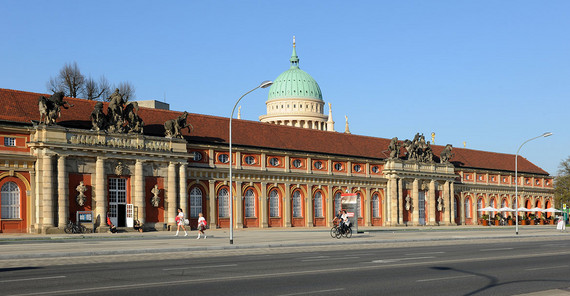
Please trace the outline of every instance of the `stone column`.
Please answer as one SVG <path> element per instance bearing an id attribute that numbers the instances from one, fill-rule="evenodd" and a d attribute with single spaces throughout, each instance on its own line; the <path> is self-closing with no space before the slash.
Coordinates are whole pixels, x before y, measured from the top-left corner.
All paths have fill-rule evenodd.
<path id="1" fill-rule="evenodd" d="M 463 193 L 461 193 L 460 198 L 460 203 L 459 207 L 460 211 L 460 223 L 461 225 L 465 225 L 466 221 L 465 219 L 466 215 L 465 208 L 465 197 Z"/>
<path id="2" fill-rule="evenodd" d="M 261 185 L 261 194 L 259 198 L 260 212 L 260 222 L 261 220 L 260 227 L 263 228 L 268 228 L 268 197 L 269 199 L 267 192 L 267 183 L 265 182 L 261 182 L 260 187 Z"/>
<path id="3" fill-rule="evenodd" d="M 412 217 L 412 225 L 419 225 L 419 180 L 414 178 L 413 182 L 412 197 L 413 203 L 412 201 L 413 206 Z"/>
<path id="4" fill-rule="evenodd" d="M 292 225 L 291 221 L 292 223 L 291 198 L 290 183 L 284 183 L 285 187 L 284 202 L 284 223 L 285 227 L 291 227 Z"/>
<path id="5" fill-rule="evenodd" d="M 107 196 L 106 183 L 106 176 L 104 167 L 105 163 L 105 158 L 101 157 L 97 157 L 95 168 L 95 217 L 99 219 L 99 232 L 103 232 L 106 231 L 107 207 L 107 201 L 106 194 Z"/>
<path id="6" fill-rule="evenodd" d="M 312 186 L 309 186 L 309 192 L 307 192 L 307 197 L 305 201 L 306 205 L 305 209 L 306 211 L 304 215 L 306 218 L 307 227 L 313 227 L 314 225 L 314 214 L 313 201 L 314 197 L 312 193 Z"/>
<path id="7" fill-rule="evenodd" d="M 235 228 L 243 228 L 244 226 L 244 198 L 242 192 L 242 184 L 244 184 L 240 181 L 234 181 L 235 185 L 235 189 L 234 200 L 229 202 L 234 202 L 235 216 L 234 222 L 235 224 Z"/>
<path id="8" fill-rule="evenodd" d="M 398 207 L 402 205 L 398 205 L 398 181 L 394 178 L 388 182 L 392 183 L 390 190 L 390 212 L 392 213 L 391 218 L 392 226 L 397 225 L 398 223 Z"/>
<path id="9" fill-rule="evenodd" d="M 435 180 L 431 180 L 429 186 L 429 224 L 427 225 L 436 225 L 436 191 Z"/>
<path id="10" fill-rule="evenodd" d="M 365 209 L 364 220 L 364 225 L 367 226 L 371 226 L 372 215 L 371 214 L 371 198 L 372 190 L 370 187 L 366 187 L 365 190 L 366 197 L 365 198 L 365 204 L 364 211 Z"/>
<path id="11" fill-rule="evenodd" d="M 35 168 L 35 224 L 36 228 L 35 229 L 37 233 L 41 232 L 43 222 L 42 217 L 43 209 L 42 196 L 43 180 L 42 176 L 43 168 L 43 158 L 38 150 Z"/>
<path id="12" fill-rule="evenodd" d="M 449 194 L 449 181 L 445 181 L 443 190 L 444 208 L 444 216 L 443 221 L 445 225 L 449 225 L 451 224 L 450 219 L 450 210 L 451 206 Z"/>
<path id="13" fill-rule="evenodd" d="M 168 167 L 167 178 L 167 190 L 165 198 L 165 221 L 167 225 L 175 225 L 175 218 L 177 214 L 177 209 L 178 205 L 177 201 L 176 174 L 176 162 L 170 162 Z"/>
<path id="14" fill-rule="evenodd" d="M 457 205 L 457 209 L 454 208 L 455 196 L 454 185 L 454 181 L 450 182 L 450 209 L 451 215 L 450 213 L 451 219 L 451 223 L 452 225 L 456 225 L 455 218 L 457 216 L 455 211 L 457 210 L 458 212 L 459 208 L 459 205 Z"/>
<path id="15" fill-rule="evenodd" d="M 187 218 L 191 217 L 190 216 L 190 210 L 188 205 L 188 201 L 189 197 L 188 198 L 187 177 L 187 163 L 180 163 L 179 170 L 179 191 L 180 193 L 179 198 L 180 206 L 183 210 Z"/>
<path id="16" fill-rule="evenodd" d="M 141 223 L 145 223 L 145 183 L 143 171 L 143 161 L 139 160 L 136 160 L 135 165 L 134 181 L 135 185 L 134 194 L 134 206 L 137 210 L 137 215 L 136 219 L 138 219 Z"/>
<path id="17" fill-rule="evenodd" d="M 392 221 L 393 221 L 391 216 L 392 192 L 391 193 L 392 184 L 391 179 L 388 179 L 387 183 L 386 184 L 385 196 L 384 201 L 385 199 L 385 205 L 384 203 L 383 208 L 384 214 L 383 212 L 384 224 L 387 226 L 392 225 Z"/>
<path id="18" fill-rule="evenodd" d="M 397 204 L 398 212 L 398 223 L 399 225 L 403 225 L 403 208 L 404 210 L 403 190 L 404 186 L 403 185 L 403 181 L 404 180 L 400 179 L 398 181 L 398 200 Z"/>
<path id="19" fill-rule="evenodd" d="M 55 219 L 54 215 L 56 212 L 54 197 L 54 190 L 53 185 L 55 181 L 53 174 L 53 157 L 44 150 L 43 161 L 43 225 L 44 229 L 55 226 Z"/>
<path id="20" fill-rule="evenodd" d="M 326 214 L 327 224 L 325 224 L 329 227 L 332 227 L 332 221 L 335 215 L 334 210 L 334 196 L 332 191 L 332 187 L 330 184 L 325 187 L 327 187 L 326 206 Z"/>
<path id="21" fill-rule="evenodd" d="M 216 198 L 215 185 L 215 181 L 213 180 L 209 180 L 209 209 L 209 213 L 208 217 L 209 221 L 208 220 L 209 226 L 210 224 L 212 228 L 216 225 L 217 221 L 216 210 Z"/>
<path id="22" fill-rule="evenodd" d="M 58 227 L 64 229 L 69 218 L 69 214 L 68 183 L 68 179 L 66 167 L 66 155 L 60 155 L 57 162 L 58 173 L 57 177 L 58 183 Z"/>

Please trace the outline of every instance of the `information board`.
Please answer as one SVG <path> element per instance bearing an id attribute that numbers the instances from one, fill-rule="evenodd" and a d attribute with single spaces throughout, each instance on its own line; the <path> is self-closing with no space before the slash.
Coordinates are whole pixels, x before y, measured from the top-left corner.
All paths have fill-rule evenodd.
<path id="1" fill-rule="evenodd" d="M 357 207 L 357 201 L 358 201 L 356 193 L 343 193 L 345 194 L 341 194 L 341 205 L 342 209 L 347 211 L 348 218 L 352 226 L 353 234 L 359 233 L 358 232 Z"/>

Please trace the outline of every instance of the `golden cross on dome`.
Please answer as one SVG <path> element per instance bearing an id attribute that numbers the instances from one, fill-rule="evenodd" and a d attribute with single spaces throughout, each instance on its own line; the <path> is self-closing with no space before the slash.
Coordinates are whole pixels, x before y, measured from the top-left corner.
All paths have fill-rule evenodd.
<path id="1" fill-rule="evenodd" d="M 293 47 L 297 46 L 296 45 L 295 36 L 293 36 Z"/>

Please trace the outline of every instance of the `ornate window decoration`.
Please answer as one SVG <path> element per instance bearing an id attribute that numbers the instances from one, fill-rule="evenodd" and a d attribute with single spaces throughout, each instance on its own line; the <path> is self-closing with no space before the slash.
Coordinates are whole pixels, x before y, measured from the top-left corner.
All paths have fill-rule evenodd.
<path id="1" fill-rule="evenodd" d="M 274 157 L 273 157 L 269 159 L 269 163 L 270 165 L 275 167 L 279 166 L 280 163 L 278 158 Z"/>
<path id="2" fill-rule="evenodd" d="M 321 218 L 323 217 L 323 213 L 322 196 L 321 192 L 317 191 L 314 196 L 314 217 L 317 218 Z"/>
<path id="3" fill-rule="evenodd" d="M 377 166 L 372 166 L 371 171 L 374 173 L 379 173 L 379 167 Z"/>
<path id="4" fill-rule="evenodd" d="M 298 159 L 294 159 L 292 163 L 295 168 L 301 168 L 302 164 L 301 160 Z"/>
<path id="5" fill-rule="evenodd" d="M 193 160 L 197 162 L 202 160 L 203 158 L 202 153 L 197 151 L 194 151 L 193 154 Z"/>
<path id="6" fill-rule="evenodd" d="M 380 209 L 379 205 L 380 205 L 379 201 L 379 197 L 378 193 L 374 193 L 372 196 L 372 212 L 373 218 L 380 218 Z"/>
<path id="7" fill-rule="evenodd" d="M 279 197 L 277 189 L 273 189 L 270 193 L 269 201 L 270 217 L 276 218 L 274 217 L 279 217 Z"/>
<path id="8" fill-rule="evenodd" d="M 228 218 L 229 216 L 229 193 L 227 189 L 223 187 L 218 193 L 218 214 L 220 218 Z"/>
<path id="9" fill-rule="evenodd" d="M 293 217 L 298 218 L 302 217 L 302 207 L 301 194 L 299 190 L 295 190 L 293 193 L 292 199 L 293 207 Z"/>
<path id="10" fill-rule="evenodd" d="M 344 166 L 340 163 L 335 163 L 334 165 L 334 169 L 337 171 L 342 171 L 343 167 Z"/>
<path id="11" fill-rule="evenodd" d="M 229 162 L 229 158 L 228 154 L 219 154 L 218 157 L 218 161 L 222 163 L 227 163 Z"/>
<path id="12" fill-rule="evenodd" d="M 202 200 L 203 196 L 202 191 L 199 187 L 193 187 L 190 192 L 190 216 L 191 218 L 195 218 L 199 217 L 199 213 L 202 213 Z"/>
<path id="13" fill-rule="evenodd" d="M 315 161 L 314 164 L 314 168 L 320 170 L 323 168 L 323 165 L 321 161 Z"/>
<path id="14" fill-rule="evenodd" d="M 354 173 L 355 172 L 361 172 L 362 168 L 360 167 L 362 166 L 357 164 L 353 166 Z"/>
<path id="15" fill-rule="evenodd" d="M 251 218 L 255 217 L 255 195 L 253 190 L 252 189 L 248 189 L 245 194 L 244 198 L 245 206 L 245 217 Z"/>
<path id="16" fill-rule="evenodd" d="M 20 190 L 15 182 L 6 182 L 1 189 L 1 219 L 20 219 Z"/>

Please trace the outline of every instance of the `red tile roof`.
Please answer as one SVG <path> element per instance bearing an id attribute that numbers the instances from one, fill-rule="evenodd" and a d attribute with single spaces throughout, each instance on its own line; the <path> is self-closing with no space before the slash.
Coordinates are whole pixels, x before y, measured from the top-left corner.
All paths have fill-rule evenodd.
<path id="1" fill-rule="evenodd" d="M 244 146 L 287 150 L 379 159 L 387 159 L 390 139 L 379 138 L 357 135 L 314 130 L 270 124 L 252 121 L 233 119 L 232 124 L 232 144 L 236 146 Z M 39 120 L 38 98 L 43 95 L 47 97 L 50 95 L 5 89 L 0 89 L 0 121 L 7 122 L 31 124 L 31 120 Z M 188 118 L 194 129 L 189 133 L 184 129 L 185 138 L 191 143 L 215 143 L 225 145 L 229 144 L 229 118 L 190 113 Z M 453 148 L 454 157 L 450 161 L 458 168 L 471 168 L 514 172 L 514 155 L 460 148 Z M 64 98 L 75 106 L 67 110 L 63 109 L 57 122 L 60 126 L 91 129 L 90 115 L 96 102 L 74 98 Z M 145 123 L 144 134 L 158 136 L 164 136 L 164 129 L 163 125 L 166 120 L 178 117 L 182 112 L 140 107 L 139 114 Z M 548 173 L 524 158 L 519 156 L 518 163 L 518 172 L 523 172 L 548 175 Z M 434 155 L 439 155 L 444 147 L 432 144 Z M 105 114 L 108 103 L 104 103 Z"/>

